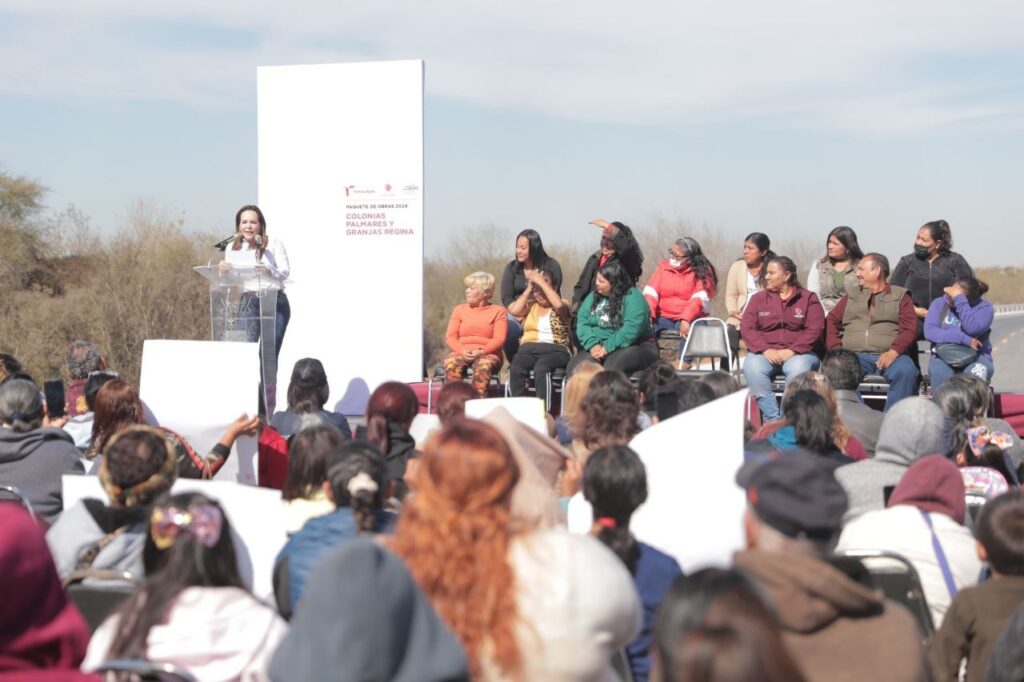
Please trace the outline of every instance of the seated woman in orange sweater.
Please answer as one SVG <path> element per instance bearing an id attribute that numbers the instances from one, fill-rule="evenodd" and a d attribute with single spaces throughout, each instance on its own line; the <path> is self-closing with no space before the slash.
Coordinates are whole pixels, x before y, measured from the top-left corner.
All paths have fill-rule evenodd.
<path id="1" fill-rule="evenodd" d="M 444 361 L 445 382 L 461 380 L 464 371 L 470 366 L 473 370 L 473 383 L 479 396 L 484 397 L 493 373 L 500 369 L 502 362 L 500 354 L 507 334 L 507 315 L 504 307 L 490 303 L 494 292 L 495 276 L 484 272 L 476 272 L 464 278 L 466 303 L 457 305 L 454 309 L 447 328 L 446 343 L 452 351 Z"/>

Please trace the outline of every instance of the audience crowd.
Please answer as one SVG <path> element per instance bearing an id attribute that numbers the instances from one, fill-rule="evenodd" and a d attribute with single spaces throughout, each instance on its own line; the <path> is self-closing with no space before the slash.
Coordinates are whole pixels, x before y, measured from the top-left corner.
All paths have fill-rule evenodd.
<path id="1" fill-rule="evenodd" d="M 796 262 L 772 251 L 768 236 L 752 232 L 726 279 L 727 335 L 741 370 L 693 370 L 681 350 L 718 291 L 718 275 L 693 238 L 675 240 L 642 290 L 638 289 L 644 258 L 627 224 L 595 220 L 602 237 L 568 300 L 561 298 L 562 271 L 533 229 L 520 232 L 500 285 L 500 305 L 491 302 L 497 279 L 484 271 L 466 276 L 466 301 L 452 312 L 436 430 L 419 439 L 413 422 L 424 409 L 411 385 L 388 381 L 374 390 L 356 429 L 330 408 L 328 379 L 321 361 L 305 357 L 293 367 L 286 409 L 265 418 L 240 415 L 205 456 L 147 412 L 137 390 L 108 367 L 95 344 L 76 340 L 65 352 L 66 405 L 54 405 L 12 354 L 0 353 L 0 570 L 5 606 L 0 619 L 0 680 L 130 680 L 124 661 L 172 665 L 200 680 L 564 681 L 1024 680 L 1024 447 L 1008 423 L 990 416 L 992 308 L 942 220 L 925 224 L 892 274 L 886 256 L 862 250 L 851 227 L 833 228 L 803 287 Z M 261 486 L 281 490 L 273 511 L 286 535 L 271 569 L 273 594 L 253 592 L 229 508 L 213 495 L 174 488 L 177 479 L 210 479 L 224 466 L 240 436 L 258 437 Z M 709 500 L 742 494 L 745 511 L 735 517 L 737 543 L 717 566 L 695 566 L 686 548 L 652 539 L 635 515 L 651 498 L 701 489 Z M 693 481 L 659 481 L 650 463 L 650 437 L 678 416 L 722 442 L 720 450 L 696 452 L 683 439 L 658 456 L 692 460 Z M 482 420 L 465 417 L 466 401 L 490 395 L 507 360 L 509 395 L 542 398 L 550 427 L 543 434 L 499 407 Z M 64 502 L 64 475 L 95 476 L 104 497 Z M 83 596 L 107 595 L 98 621 L 82 619 Z M 709 418 L 742 399 L 746 412 L 730 422 Z M 672 332 L 681 344 L 663 360 L 656 339 Z M 865 403 L 865 385 L 884 386 L 885 406 Z M 682 516 L 664 520 L 668 533 L 706 520 Z M 926 363 L 918 354 L 918 342 L 931 342 Z"/>

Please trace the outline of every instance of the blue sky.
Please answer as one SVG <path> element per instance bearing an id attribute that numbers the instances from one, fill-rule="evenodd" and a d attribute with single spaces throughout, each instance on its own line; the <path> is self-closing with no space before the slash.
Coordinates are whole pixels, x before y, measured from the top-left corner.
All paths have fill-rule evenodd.
<path id="1" fill-rule="evenodd" d="M 236 206 L 253 201 L 256 188 L 256 66 L 414 58 L 426 60 L 426 221 L 428 253 L 443 251 L 459 229 L 481 224 L 538 228 L 547 241 L 595 241 L 587 220 L 599 216 L 641 226 L 658 217 L 708 225 L 740 238 L 750 230 L 820 240 L 836 224 L 852 225 L 867 248 L 896 256 L 909 251 L 918 225 L 942 216 L 953 226 L 956 248 L 977 264 L 1021 265 L 1021 258 L 1005 246 L 1018 230 L 1024 135 L 1024 2 L 861 1 L 846 7 L 807 0 L 713 2 L 541 3 L 398 2 L 369 4 L 255 1 L 235 6 L 191 0 L 164 2 L 5 0 L 0 13 L 0 168 L 39 179 L 51 188 L 50 206 L 77 205 L 101 231 L 114 228 L 137 199 L 148 200 L 196 228 L 228 233 Z"/>

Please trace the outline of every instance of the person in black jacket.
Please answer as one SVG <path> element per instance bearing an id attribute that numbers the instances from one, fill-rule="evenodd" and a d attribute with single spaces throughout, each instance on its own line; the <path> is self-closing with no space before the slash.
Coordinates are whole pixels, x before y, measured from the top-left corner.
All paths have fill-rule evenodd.
<path id="1" fill-rule="evenodd" d="M 501 303 L 507 310 L 526 290 L 528 282 L 527 275 L 531 272 L 547 272 L 551 275 L 552 281 L 560 284 L 563 280 L 560 264 L 546 253 L 539 233 L 532 229 L 524 229 L 517 236 L 515 246 L 515 259 L 506 264 L 501 281 Z M 521 320 L 510 313 L 508 317 L 508 330 L 503 350 L 510 364 L 517 351 L 523 331 Z"/>
<path id="2" fill-rule="evenodd" d="M 269 424 L 285 438 L 289 438 L 300 430 L 314 424 L 322 423 L 337 427 L 348 440 L 352 437 L 352 430 L 345 416 L 339 413 L 324 409 L 330 395 L 330 389 L 326 373 L 320 360 L 313 358 L 302 358 L 295 363 L 287 392 L 287 410 L 275 412 Z"/>
<path id="3" fill-rule="evenodd" d="M 589 223 L 602 228 L 600 248 L 589 257 L 574 287 L 572 302 L 572 321 L 571 326 L 573 341 L 577 348 L 581 348 L 576 333 L 576 323 L 579 307 L 588 294 L 594 290 L 595 277 L 599 268 L 611 260 L 617 260 L 625 267 L 634 288 L 639 280 L 643 269 L 643 255 L 630 227 L 620 222 L 612 222 L 596 219 Z"/>
<path id="4" fill-rule="evenodd" d="M 356 429 L 356 440 L 365 440 L 377 448 L 385 457 L 387 465 L 387 477 L 389 484 L 393 486 L 393 494 L 399 500 L 403 499 L 408 490 L 406 480 L 408 461 L 420 457 L 413 437 L 409 432 L 412 422 L 419 410 L 419 401 L 414 391 L 406 384 L 390 381 L 379 385 L 371 395 L 366 408 L 366 425 Z"/>
<path id="5" fill-rule="evenodd" d="M 930 305 L 935 299 L 944 295 L 944 289 L 962 277 L 967 276 L 974 277 L 974 272 L 963 256 L 952 251 L 952 237 L 949 225 L 944 219 L 925 223 L 918 231 L 913 253 L 902 257 L 895 268 L 889 281 L 891 285 L 905 287 L 911 295 L 918 320 L 918 339 L 923 338 L 923 324 Z"/>

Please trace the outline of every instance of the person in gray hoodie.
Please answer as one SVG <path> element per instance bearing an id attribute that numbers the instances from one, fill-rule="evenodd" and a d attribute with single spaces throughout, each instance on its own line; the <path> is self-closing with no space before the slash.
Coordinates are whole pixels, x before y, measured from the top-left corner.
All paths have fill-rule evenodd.
<path id="1" fill-rule="evenodd" d="M 98 476 L 110 502 L 93 498 L 83 499 L 66 510 L 47 533 L 46 538 L 59 574 L 63 580 L 76 570 L 95 569 L 111 569 L 128 571 L 141 580 L 144 574 L 142 553 L 149 527 L 150 506 L 157 497 L 170 489 L 176 479 L 176 461 L 174 448 L 168 444 L 166 433 L 147 425 L 132 425 L 117 433 L 105 447 Z"/>
<path id="2" fill-rule="evenodd" d="M 850 500 L 844 522 L 866 512 L 885 508 L 885 489 L 894 487 L 911 464 L 924 455 L 940 453 L 945 451 L 944 418 L 941 410 L 930 400 L 920 397 L 913 397 L 902 400 L 886 413 L 881 426 L 874 458 L 854 463 L 836 470 L 835 475 Z"/>
<path id="3" fill-rule="evenodd" d="M 72 438 L 59 427 L 43 427 L 46 411 L 40 390 L 33 382 L 23 379 L 11 379 L 0 385 L 0 483 L 15 486 L 26 495 L 36 515 L 49 525 L 63 509 L 62 475 L 66 473 L 83 474 L 84 470 Z"/>

